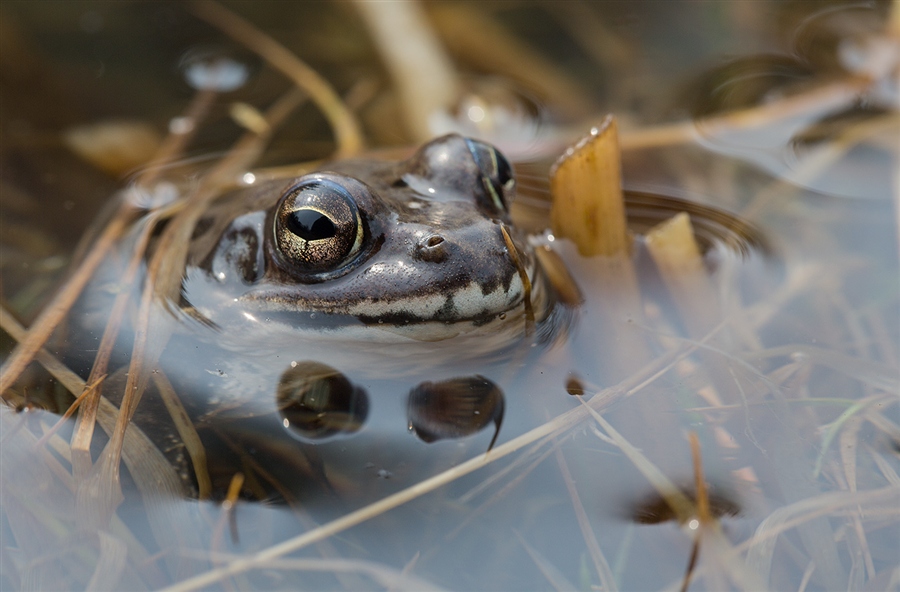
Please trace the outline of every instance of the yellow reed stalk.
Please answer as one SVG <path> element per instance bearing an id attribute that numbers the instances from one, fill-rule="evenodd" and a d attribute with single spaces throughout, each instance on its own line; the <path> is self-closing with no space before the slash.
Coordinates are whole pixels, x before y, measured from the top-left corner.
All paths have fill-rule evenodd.
<path id="1" fill-rule="evenodd" d="M 551 210 L 551 228 L 556 236 L 570 238 L 577 246 L 580 254 L 584 256 L 611 256 L 629 253 L 631 239 L 627 230 L 624 203 L 621 187 L 621 164 L 617 128 L 614 117 L 610 115 L 605 118 L 601 125 L 567 151 L 555 164 L 551 170 L 551 192 L 553 199 Z"/>
<path id="2" fill-rule="evenodd" d="M 353 4 L 364 22 L 392 78 L 400 99 L 407 129 L 416 142 L 428 141 L 432 136 L 430 120 L 435 113 L 449 110 L 457 99 L 460 91 L 460 83 L 453 64 L 431 27 L 421 5 L 417 2 L 371 2 L 367 0 L 356 0 Z M 404 31 L 402 35 L 397 34 L 398 29 Z"/>
<path id="3" fill-rule="evenodd" d="M 666 286 L 676 303 L 685 324 L 692 337 L 698 337 L 702 335 L 718 322 L 718 304 L 714 290 L 707 273 L 698 244 L 695 239 L 690 217 L 687 213 L 681 212 L 650 230 L 646 236 L 646 246 L 659 271 Z"/>

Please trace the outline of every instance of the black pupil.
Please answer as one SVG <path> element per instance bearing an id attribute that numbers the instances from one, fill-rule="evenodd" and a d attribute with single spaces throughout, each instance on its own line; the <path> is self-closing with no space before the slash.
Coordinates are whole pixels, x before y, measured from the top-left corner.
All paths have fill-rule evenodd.
<path id="1" fill-rule="evenodd" d="M 500 154 L 496 152 L 497 170 L 497 175 L 499 183 L 501 187 L 505 186 L 512 178 L 512 171 L 509 162 Z"/>
<path id="2" fill-rule="evenodd" d="M 329 217 L 318 211 L 310 209 L 300 209 L 290 213 L 287 217 L 286 224 L 288 230 L 297 236 L 307 241 L 311 241 L 332 238 L 336 235 L 336 226 Z"/>

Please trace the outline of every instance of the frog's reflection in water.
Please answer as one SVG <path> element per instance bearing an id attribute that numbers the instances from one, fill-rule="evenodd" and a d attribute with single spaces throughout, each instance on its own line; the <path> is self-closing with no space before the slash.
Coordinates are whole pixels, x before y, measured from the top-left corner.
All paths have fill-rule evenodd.
<path id="1" fill-rule="evenodd" d="M 276 478 L 265 487 L 267 501 L 290 501 L 295 494 L 307 501 L 322 501 L 320 493 L 339 503 L 363 494 L 367 482 L 392 479 L 391 487 L 402 485 L 412 473 L 417 474 L 434 462 L 433 448 L 420 446 L 442 440 L 460 440 L 479 433 L 493 423 L 494 431 L 484 450 L 490 450 L 496 442 L 504 416 L 505 405 L 503 392 L 497 384 L 481 375 L 463 376 L 419 383 L 410 389 L 394 382 L 389 386 L 373 382 L 366 388 L 348 378 L 346 374 L 324 363 L 316 361 L 293 361 L 281 375 L 274 392 L 275 411 L 237 418 L 207 418 L 207 433 L 217 435 L 227 442 L 228 451 L 215 445 L 210 448 L 210 471 L 219 475 L 224 486 L 226 476 L 240 470 L 249 462 Z M 246 499 L 260 498 L 259 492 L 245 491 Z M 352 467 L 363 470 L 354 480 L 349 475 L 357 472 Z M 405 416 L 397 413 L 405 405 Z M 255 453 L 259 450 L 267 450 L 263 456 Z M 472 446 L 486 446 L 480 441 Z"/>
<path id="2" fill-rule="evenodd" d="M 368 416 L 370 402 L 366 391 L 353 383 L 341 372 L 322 363 L 310 361 L 291 364 L 281 377 L 276 391 L 276 405 L 284 427 L 300 440 L 313 442 L 339 434 L 353 434 L 361 428 Z M 488 449 L 492 448 L 501 428 L 504 410 L 503 393 L 496 384 L 480 375 L 420 383 L 409 392 L 407 410 L 408 429 L 426 444 L 443 439 L 457 439 L 477 433 L 493 422 L 495 430 Z"/>
<path id="3" fill-rule="evenodd" d="M 358 431 L 368 417 L 369 403 L 367 392 L 351 383 L 344 374 L 324 364 L 317 362 L 293 362 L 290 368 L 281 376 L 276 393 L 276 405 L 284 427 L 302 440 L 311 441 L 320 440 L 339 433 L 349 434 Z"/>

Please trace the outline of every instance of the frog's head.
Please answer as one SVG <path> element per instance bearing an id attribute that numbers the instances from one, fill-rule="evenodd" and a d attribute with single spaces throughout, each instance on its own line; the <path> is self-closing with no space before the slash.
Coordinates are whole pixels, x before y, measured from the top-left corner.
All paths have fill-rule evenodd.
<path id="1" fill-rule="evenodd" d="M 494 147 L 456 135 L 448 135 L 424 145 L 407 161 L 354 160 L 331 163 L 326 169 L 290 181 L 260 185 L 242 198 L 226 197 L 212 216 L 230 216 L 229 223 L 219 225 L 196 270 L 186 279 L 185 294 L 189 301 L 214 322 L 222 307 L 238 308 L 244 316 L 273 318 L 297 326 L 334 331 L 347 326 L 375 326 L 418 339 L 434 340 L 501 322 L 522 319 L 527 293 L 522 276 L 535 280 L 536 266 L 533 254 L 511 224 L 509 208 L 516 186 L 509 163 Z M 208 301 L 214 290 L 228 297 Z M 207 276 L 200 286 L 190 284 L 199 275 Z"/>

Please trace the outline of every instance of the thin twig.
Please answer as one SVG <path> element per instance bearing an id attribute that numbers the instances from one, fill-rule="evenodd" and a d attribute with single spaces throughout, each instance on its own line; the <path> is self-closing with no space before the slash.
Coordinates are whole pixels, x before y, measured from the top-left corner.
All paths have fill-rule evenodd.
<path id="1" fill-rule="evenodd" d="M 600 547 L 581 500 L 561 449 L 556 448 L 556 457 L 567 489 L 571 499 L 572 504 L 580 529 L 604 591 L 614 592 L 618 589 L 610 567 Z"/>
<path id="2" fill-rule="evenodd" d="M 337 143 L 336 157 L 346 157 L 359 153 L 363 147 L 362 135 L 355 117 L 329 83 L 314 70 L 279 43 L 236 14 L 211 0 L 196 0 L 192 5 L 195 14 L 259 55 L 290 79 L 300 88 L 304 90 L 322 111 L 334 131 Z"/>

